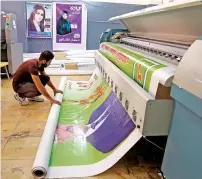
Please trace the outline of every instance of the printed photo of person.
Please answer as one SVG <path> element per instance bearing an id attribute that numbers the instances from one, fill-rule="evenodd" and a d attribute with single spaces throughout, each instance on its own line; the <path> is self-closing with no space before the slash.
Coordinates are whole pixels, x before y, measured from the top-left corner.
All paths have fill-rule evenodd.
<path id="1" fill-rule="evenodd" d="M 45 15 L 45 10 L 42 6 L 37 4 L 36 6 L 35 4 L 33 11 L 32 11 L 28 20 L 28 31 L 31 31 L 44 32 L 44 21 L 46 14 Z"/>
<path id="2" fill-rule="evenodd" d="M 58 21 L 57 24 L 57 34 L 61 35 L 65 35 L 71 33 L 71 26 L 70 22 L 68 18 L 69 14 L 68 12 L 64 10 L 63 12 L 62 10 L 61 16 Z"/>
<path id="3" fill-rule="evenodd" d="M 52 4 L 50 3 L 38 3 L 28 2 L 26 3 L 27 15 L 27 37 L 36 38 L 51 38 L 52 36 Z"/>

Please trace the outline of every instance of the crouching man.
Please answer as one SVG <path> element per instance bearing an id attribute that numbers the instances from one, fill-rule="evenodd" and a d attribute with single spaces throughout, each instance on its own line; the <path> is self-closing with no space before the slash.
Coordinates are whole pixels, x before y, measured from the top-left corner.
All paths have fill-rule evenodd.
<path id="1" fill-rule="evenodd" d="M 17 101 L 22 105 L 28 105 L 30 101 L 43 102 L 44 100 L 45 99 L 39 97 L 41 94 L 47 98 L 51 103 L 52 104 L 56 104 L 60 105 L 61 103 L 50 96 L 48 92 L 46 91 L 45 86 L 46 85 L 53 89 L 54 94 L 58 93 L 62 93 L 62 91 L 56 88 L 52 83 L 49 76 L 45 73 L 44 68 L 45 68 L 50 65 L 51 62 L 54 57 L 53 53 L 49 51 L 45 51 L 40 54 L 40 55 L 39 59 L 31 59 L 22 63 L 19 67 L 14 75 L 13 80 L 13 88 L 16 93 L 14 96 Z"/>

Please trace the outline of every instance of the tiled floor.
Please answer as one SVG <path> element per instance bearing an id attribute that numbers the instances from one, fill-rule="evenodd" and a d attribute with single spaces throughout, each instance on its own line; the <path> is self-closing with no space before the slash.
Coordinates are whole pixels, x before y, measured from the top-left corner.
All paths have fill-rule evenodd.
<path id="1" fill-rule="evenodd" d="M 49 111 L 51 107 L 49 102 L 46 99 L 44 103 L 34 103 L 30 105 L 25 107 L 21 106 L 17 103 L 13 97 L 13 93 L 11 84 L 8 80 L 4 79 L 2 80 L 1 95 L 1 129 L 2 133 L 1 137 L 2 165 L 2 179 L 33 179 L 31 174 L 31 170 L 41 136 L 42 136 L 45 123 L 48 117 Z M 145 161 L 141 162 L 135 157 L 130 157 L 135 155 L 132 150 L 114 166 L 107 171 L 97 176 L 93 177 L 86 177 L 89 179 L 159 179 L 155 163 L 150 161 Z M 87 76 L 81 76 L 79 77 L 71 77 L 68 79 L 79 80 L 87 80 L 90 78 Z M 57 87 L 61 77 L 51 77 Z M 47 88 L 50 92 L 52 91 Z"/>

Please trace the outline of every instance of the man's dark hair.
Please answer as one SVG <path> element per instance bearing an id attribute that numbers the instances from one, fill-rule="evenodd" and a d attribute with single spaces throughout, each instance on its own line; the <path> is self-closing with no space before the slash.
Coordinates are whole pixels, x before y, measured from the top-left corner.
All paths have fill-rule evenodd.
<path id="1" fill-rule="evenodd" d="M 54 55 L 51 51 L 47 50 L 45 51 L 43 51 L 40 55 L 39 60 L 46 60 L 47 62 L 53 59 L 54 57 Z"/>

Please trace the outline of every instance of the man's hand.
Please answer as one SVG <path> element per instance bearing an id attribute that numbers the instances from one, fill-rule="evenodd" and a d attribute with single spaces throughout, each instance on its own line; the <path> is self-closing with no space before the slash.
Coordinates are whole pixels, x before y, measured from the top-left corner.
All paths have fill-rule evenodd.
<path id="1" fill-rule="evenodd" d="M 61 102 L 53 99 L 52 101 L 51 99 L 51 105 L 56 104 L 61 105 Z"/>
<path id="2" fill-rule="evenodd" d="M 59 93 L 63 94 L 63 91 L 62 91 L 58 89 L 54 89 L 53 91 L 55 96 L 57 94 L 55 93 Z"/>

